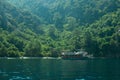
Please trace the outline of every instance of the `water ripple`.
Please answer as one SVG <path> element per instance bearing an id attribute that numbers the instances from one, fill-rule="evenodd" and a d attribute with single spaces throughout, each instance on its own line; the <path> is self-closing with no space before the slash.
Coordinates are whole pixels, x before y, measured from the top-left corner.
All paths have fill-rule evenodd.
<path id="1" fill-rule="evenodd" d="M 14 76 L 10 79 L 8 80 L 31 80 L 33 79 L 28 76 L 26 77 Z"/>

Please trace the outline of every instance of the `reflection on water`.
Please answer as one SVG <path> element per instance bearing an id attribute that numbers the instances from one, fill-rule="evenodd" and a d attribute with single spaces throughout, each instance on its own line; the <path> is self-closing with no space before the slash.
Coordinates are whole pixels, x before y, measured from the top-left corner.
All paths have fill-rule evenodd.
<path id="1" fill-rule="evenodd" d="M 119 72 L 120 64 L 120 60 L 101 59 L 89 60 L 70 60 L 52 59 L 0 59 L 0 80 L 120 80 L 120 70 Z"/>

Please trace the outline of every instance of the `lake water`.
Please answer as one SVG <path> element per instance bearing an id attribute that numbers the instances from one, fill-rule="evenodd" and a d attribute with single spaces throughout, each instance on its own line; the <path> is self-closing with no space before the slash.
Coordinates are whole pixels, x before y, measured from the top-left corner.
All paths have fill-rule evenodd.
<path id="1" fill-rule="evenodd" d="M 84 60 L 71 60 L 53 59 L 0 59 L 0 80 L 120 80 L 120 60 L 118 59 L 102 59 Z"/>

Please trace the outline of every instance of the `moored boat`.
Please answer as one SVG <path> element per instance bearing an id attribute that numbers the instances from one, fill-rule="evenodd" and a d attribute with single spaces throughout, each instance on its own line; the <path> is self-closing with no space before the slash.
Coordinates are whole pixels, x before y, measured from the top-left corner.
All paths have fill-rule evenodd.
<path id="1" fill-rule="evenodd" d="M 88 58 L 88 53 L 85 51 L 80 51 L 76 52 L 62 52 L 61 57 L 63 59 L 74 59 L 72 60 L 76 59 L 74 60 L 79 59 L 88 59 L 89 57 Z"/>

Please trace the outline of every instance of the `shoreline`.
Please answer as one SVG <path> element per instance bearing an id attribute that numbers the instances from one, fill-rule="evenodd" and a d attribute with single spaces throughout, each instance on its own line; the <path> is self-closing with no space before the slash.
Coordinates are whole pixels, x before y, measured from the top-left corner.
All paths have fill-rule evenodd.
<path id="1" fill-rule="evenodd" d="M 64 59 L 61 57 L 0 57 L 0 59 L 58 59 L 69 60 L 73 60 L 71 59 Z M 72 59 L 75 60 L 90 60 L 103 59 L 120 59 L 120 58 L 114 57 L 91 57 L 93 58 L 81 59 Z"/>
<path id="2" fill-rule="evenodd" d="M 63 59 L 60 57 L 0 57 L 0 59 Z"/>

